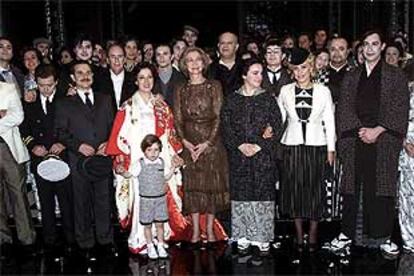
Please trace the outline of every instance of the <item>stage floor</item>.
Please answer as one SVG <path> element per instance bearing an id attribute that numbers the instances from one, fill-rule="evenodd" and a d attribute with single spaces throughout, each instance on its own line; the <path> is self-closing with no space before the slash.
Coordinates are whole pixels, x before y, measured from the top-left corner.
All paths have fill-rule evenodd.
<path id="1" fill-rule="evenodd" d="M 28 275 L 57 275 L 61 274 L 72 275 L 82 275 L 86 274 L 101 275 L 191 275 L 211 274 L 230 275 L 248 274 L 253 275 L 277 275 L 298 274 L 302 275 L 317 274 L 339 275 L 348 274 L 385 274 L 414 275 L 414 255 L 403 254 L 393 260 L 384 258 L 378 250 L 369 250 L 362 248 L 354 248 L 352 254 L 348 260 L 337 257 L 324 250 L 320 250 L 314 254 L 305 253 L 298 257 L 292 248 L 292 238 L 283 239 L 281 249 L 272 248 L 268 254 L 259 253 L 258 249 L 253 247 L 248 252 L 240 253 L 230 242 L 220 244 L 214 249 L 204 249 L 194 250 L 183 244 L 170 244 L 168 259 L 152 261 L 145 257 L 129 255 L 126 242 L 127 234 L 116 231 L 116 242 L 118 249 L 118 256 L 97 256 L 96 261 L 87 261 L 76 251 L 69 256 L 56 259 L 42 252 L 42 244 L 37 244 L 38 254 L 33 257 L 23 257 L 16 246 L 12 251 L 12 258 L 1 262 L 1 275 L 23 274 Z M 337 227 L 332 223 L 321 224 L 320 236 L 329 239 L 333 229 Z M 37 227 L 39 233 L 41 228 Z"/>

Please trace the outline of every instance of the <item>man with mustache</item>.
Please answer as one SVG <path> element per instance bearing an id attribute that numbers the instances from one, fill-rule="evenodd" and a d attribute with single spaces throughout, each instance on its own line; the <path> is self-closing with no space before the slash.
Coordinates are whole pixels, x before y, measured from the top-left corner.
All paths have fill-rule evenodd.
<path id="1" fill-rule="evenodd" d="M 56 117 L 55 128 L 60 142 L 67 148 L 73 186 L 74 217 L 75 239 L 87 259 L 91 257 L 95 243 L 95 236 L 98 243 L 98 252 L 109 253 L 114 252 L 113 241 L 113 231 L 111 221 L 111 199 L 110 186 L 112 182 L 110 174 L 94 178 L 87 173 L 85 174 L 84 158 L 93 157 L 95 161 L 97 156 L 104 156 L 107 142 L 112 126 L 114 114 L 111 97 L 101 93 L 96 93 L 92 88 L 94 74 L 91 65 L 85 61 L 77 61 L 71 68 L 71 77 L 75 84 L 76 95 L 64 98 L 56 103 Z M 95 223 L 95 231 L 92 227 Z"/>

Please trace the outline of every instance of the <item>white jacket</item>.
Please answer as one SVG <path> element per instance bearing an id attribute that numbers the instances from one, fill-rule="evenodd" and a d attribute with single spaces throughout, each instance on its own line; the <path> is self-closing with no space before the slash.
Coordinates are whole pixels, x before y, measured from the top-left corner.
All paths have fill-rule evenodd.
<path id="1" fill-rule="evenodd" d="M 0 137 L 5 141 L 9 148 L 13 156 L 17 163 L 23 163 L 29 160 L 30 157 L 28 153 L 27 149 L 22 140 L 20 135 L 19 126 L 22 122 L 24 118 L 24 114 L 20 98 L 17 90 L 14 84 L 10 84 L 2 82 L 0 82 L 0 110 L 6 110 L 6 116 L 0 119 Z"/>
<path id="2" fill-rule="evenodd" d="M 292 83 L 282 87 L 278 100 L 278 104 L 281 111 L 283 122 L 287 121 L 287 126 L 280 142 L 285 145 L 295 145 L 322 146 L 327 145 L 327 151 L 335 151 L 335 130 L 334 109 L 330 89 L 321 84 L 314 84 L 313 87 L 312 110 L 308 120 L 306 120 L 306 144 L 303 138 L 302 121 L 298 116 L 296 110 L 295 87 L 296 83 Z"/>

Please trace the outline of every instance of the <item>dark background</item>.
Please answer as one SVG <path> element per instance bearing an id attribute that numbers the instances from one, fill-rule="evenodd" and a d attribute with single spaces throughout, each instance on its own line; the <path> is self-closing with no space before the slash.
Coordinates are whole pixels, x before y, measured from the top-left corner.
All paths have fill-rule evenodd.
<path id="1" fill-rule="evenodd" d="M 90 33 L 96 41 L 101 42 L 121 34 L 132 34 L 141 40 L 148 39 L 155 42 L 168 41 L 175 36 L 181 35 L 182 25 L 191 24 L 198 28 L 201 33 L 199 40 L 201 46 L 212 46 L 216 44 L 218 33 L 229 30 L 240 34 L 247 31 L 246 22 L 246 15 L 253 14 L 260 20 L 270 20 L 269 26 L 271 30 L 281 34 L 292 31 L 295 35 L 301 31 L 308 31 L 313 32 L 319 26 L 332 32 L 338 32 L 350 39 L 357 38 L 367 27 L 378 27 L 386 33 L 390 33 L 390 6 L 392 1 L 365 0 L 341 1 L 337 0 L 325 1 L 187 1 L 134 1 L 116 0 L 94 1 L 77 1 L 63 0 L 64 28 L 65 44 L 70 45 L 71 40 L 80 32 Z M 0 26 L 3 34 L 11 37 L 16 47 L 31 44 L 33 38 L 47 35 L 46 30 L 45 1 L 20 1 L 0 0 L 2 22 Z M 337 8 L 333 13 L 329 9 L 340 2 L 340 13 Z M 397 14 L 397 23 L 403 20 L 403 14 Z M 410 12 L 410 27 L 414 16 Z M 404 0 L 394 0 L 401 4 Z"/>

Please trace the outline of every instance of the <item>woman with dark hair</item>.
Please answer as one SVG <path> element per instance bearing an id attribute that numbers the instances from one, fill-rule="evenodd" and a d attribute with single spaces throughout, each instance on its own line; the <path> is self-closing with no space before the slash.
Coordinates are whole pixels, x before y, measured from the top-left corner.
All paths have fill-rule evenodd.
<path id="1" fill-rule="evenodd" d="M 220 112 L 223 101 L 222 87 L 218 81 L 210 80 L 205 77 L 208 62 L 208 58 L 203 50 L 197 47 L 189 47 L 184 52 L 180 62 L 181 72 L 188 77 L 188 81 L 174 93 L 174 113 L 177 132 L 184 146 L 182 156 L 185 162 L 185 166 L 183 170 L 184 196 L 183 213 L 191 215 L 193 228 L 191 242 L 195 247 L 199 247 L 201 238 L 205 238 L 200 231 L 200 214 L 206 216 L 206 236 L 208 243 L 227 238 L 223 231 L 218 224 L 214 225 L 216 213 L 229 209 L 228 178 L 228 167 L 225 149 L 221 141 L 220 128 Z"/>
<path id="2" fill-rule="evenodd" d="M 146 254 L 146 241 L 144 235 L 144 227 L 139 221 L 139 182 L 135 172 L 143 153 L 140 144 L 144 137 L 149 134 L 156 135 L 161 141 L 163 145 L 163 150 L 160 155 L 166 164 L 182 164 L 182 160 L 177 154 L 182 151 L 182 146 L 175 133 L 173 114 L 167 104 L 152 93 L 157 69 L 151 64 L 144 62 L 137 65 L 136 73 L 136 84 L 138 89 L 131 98 L 124 102 L 116 116 L 110 138 L 107 147 L 107 154 L 114 157 L 114 167 L 116 180 L 116 200 L 121 227 L 126 228 L 132 225 L 128 243 L 130 252 L 134 254 Z M 181 173 L 177 171 L 168 182 L 167 203 L 170 220 L 165 225 L 165 237 L 177 240 L 186 239 L 188 223 L 181 214 L 181 199 L 178 193 L 178 187 L 181 183 Z"/>
<path id="3" fill-rule="evenodd" d="M 25 71 L 24 86 L 24 102 L 33 102 L 36 100 L 37 92 L 36 93 L 37 88 L 37 84 L 35 78 L 35 72 L 36 68 L 40 65 L 42 60 L 42 56 L 40 52 L 36 48 L 29 47 L 22 50 L 22 57 Z"/>
<path id="4" fill-rule="evenodd" d="M 388 63 L 388 64 L 396 67 L 400 67 L 401 61 L 401 59 L 404 53 L 402 47 L 397 43 L 389 43 L 391 44 L 387 44 L 385 48 L 384 53 L 385 62 Z"/>
<path id="5" fill-rule="evenodd" d="M 270 243 L 274 238 L 275 190 L 277 171 L 274 150 L 282 129 L 280 109 L 272 95 L 261 87 L 263 66 L 258 59 L 247 59 L 242 68 L 243 86 L 228 97 L 221 113 L 223 141 L 228 151 L 230 171 L 230 190 L 232 218 L 231 222 L 232 232 L 232 239 L 237 240 L 239 250 L 246 250 L 251 245 L 258 246 L 260 251 L 269 251 Z M 273 133 L 268 139 L 264 138 L 264 133 L 266 128 L 271 128 Z"/>

